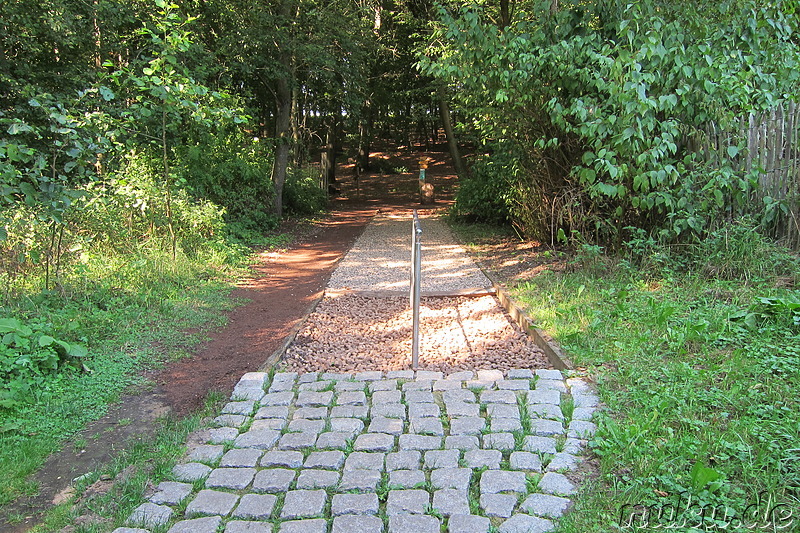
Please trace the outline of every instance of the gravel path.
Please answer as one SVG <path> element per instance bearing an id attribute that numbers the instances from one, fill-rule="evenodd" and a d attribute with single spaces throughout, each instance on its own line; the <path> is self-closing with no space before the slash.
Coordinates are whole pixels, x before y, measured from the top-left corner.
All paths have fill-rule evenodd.
<path id="1" fill-rule="evenodd" d="M 334 272 L 327 287 L 333 290 L 409 291 L 412 219 L 407 216 L 379 215 L 370 223 Z M 433 291 L 451 291 L 491 287 L 491 283 L 455 239 L 446 224 L 434 216 L 420 217 L 422 230 L 422 265 L 421 288 L 423 293 Z"/>
<path id="2" fill-rule="evenodd" d="M 252 372 L 244 375 L 212 428 L 195 433 L 185 459 L 167 477 L 145 495 L 146 499 L 114 533 L 381 533 L 536 533 L 552 531 L 579 488 L 586 440 L 597 428 L 591 420 L 599 401 L 586 382 L 546 367 L 546 359 L 509 320 L 493 296 L 425 298 L 422 305 L 420 370 L 410 370 L 410 317 L 408 297 L 368 297 L 346 293 L 325 297 L 302 328 L 276 373 Z M 375 220 L 337 270 L 331 285 L 332 289 L 397 290 L 407 286 L 409 221 L 386 217 Z M 428 241 L 428 290 L 461 290 L 489 285 L 439 221 L 428 219 L 425 224 Z"/>

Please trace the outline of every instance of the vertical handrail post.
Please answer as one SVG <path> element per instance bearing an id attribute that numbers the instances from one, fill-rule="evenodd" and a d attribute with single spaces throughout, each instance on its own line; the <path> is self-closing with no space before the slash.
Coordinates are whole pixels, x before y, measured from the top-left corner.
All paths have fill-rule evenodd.
<path id="1" fill-rule="evenodd" d="M 412 367 L 415 371 L 418 367 L 419 351 L 419 323 L 420 301 L 421 271 L 421 238 L 422 230 L 416 209 L 413 213 L 412 238 L 411 279 L 410 295 L 412 311 Z"/>

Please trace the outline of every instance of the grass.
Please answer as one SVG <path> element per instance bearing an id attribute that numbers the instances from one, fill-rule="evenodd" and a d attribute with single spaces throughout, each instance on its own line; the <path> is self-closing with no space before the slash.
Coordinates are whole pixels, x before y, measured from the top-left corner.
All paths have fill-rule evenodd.
<path id="1" fill-rule="evenodd" d="M 150 385 L 141 377 L 144 370 L 157 368 L 170 361 L 191 354 L 193 347 L 207 338 L 208 331 L 224 324 L 224 312 L 239 304 L 229 298 L 233 280 L 243 272 L 245 256 L 205 257 L 190 258 L 179 255 L 177 261 L 156 250 L 147 250 L 138 255 L 121 258 L 86 255 L 81 263 L 65 274 L 57 291 L 37 292 L 34 276 L 0 307 L 0 316 L 10 316 L 43 324 L 59 338 L 88 346 L 87 371 L 61 373 L 49 378 L 45 385 L 34 390 L 26 401 L 0 411 L 0 468 L 4 473 L 0 482 L 0 510 L 20 497 L 34 495 L 39 488 L 28 478 L 42 466 L 47 457 L 71 439 L 76 438 L 73 446 L 82 447 L 87 438 L 78 435 L 86 424 L 103 416 L 108 407 L 133 387 L 146 388 Z"/>
<path id="2" fill-rule="evenodd" d="M 577 500 L 576 509 L 560 522 L 559 532 L 606 532 L 633 517 L 633 525 L 663 528 L 682 524 L 690 528 L 726 527 L 726 531 L 747 531 L 745 521 L 786 530 L 788 517 L 800 518 L 800 449 L 796 441 L 800 431 L 800 305 L 793 285 L 800 277 L 797 259 L 741 227 L 738 234 L 729 229 L 679 253 L 642 241 L 629 243 L 629 255 L 610 259 L 596 249 L 588 249 L 564 272 L 547 272 L 513 289 L 513 296 L 524 305 L 529 315 L 559 341 L 576 366 L 593 376 L 606 409 L 596 418 L 599 428 L 589 445 L 599 458 L 599 475 Z M 670 517 L 655 511 L 666 507 L 675 510 Z"/>

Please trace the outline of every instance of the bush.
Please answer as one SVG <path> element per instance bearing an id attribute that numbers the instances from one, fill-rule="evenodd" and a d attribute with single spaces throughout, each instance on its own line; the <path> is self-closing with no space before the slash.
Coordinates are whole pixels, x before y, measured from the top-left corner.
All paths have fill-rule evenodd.
<path id="1" fill-rule="evenodd" d="M 507 223 L 510 219 L 509 207 L 514 169 L 509 167 L 514 162 L 505 161 L 498 157 L 487 156 L 480 159 L 471 167 L 470 174 L 459 181 L 455 202 L 450 213 L 458 219 L 476 222 L 482 222 L 498 225 Z"/>
<path id="2" fill-rule="evenodd" d="M 306 168 L 308 169 L 295 169 L 291 171 L 286 180 L 283 193 L 283 206 L 287 213 L 298 216 L 304 216 L 317 214 L 327 209 L 327 192 L 320 188 L 319 184 L 318 169 Z"/>

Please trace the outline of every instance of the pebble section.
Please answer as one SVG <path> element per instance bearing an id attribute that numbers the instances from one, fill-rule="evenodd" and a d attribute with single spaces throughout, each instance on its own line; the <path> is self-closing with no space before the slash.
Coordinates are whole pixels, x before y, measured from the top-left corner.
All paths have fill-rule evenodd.
<path id="1" fill-rule="evenodd" d="M 172 472 L 172 479 L 159 483 L 155 493 L 132 513 L 126 526 L 113 533 L 204 532 L 334 533 L 343 532 L 438 533 L 444 523 L 448 532 L 485 533 L 493 527 L 500 532 L 546 532 L 570 506 L 570 497 L 577 489 L 568 476 L 581 462 L 587 439 L 597 429 L 591 419 L 599 400 L 583 380 L 575 378 L 566 379 L 556 370 L 513 369 L 503 372 L 496 370 L 462 371 L 447 375 L 434 371 L 369 371 L 358 373 L 274 373 L 249 373 L 242 377 L 203 445 L 195 446 Z"/>

